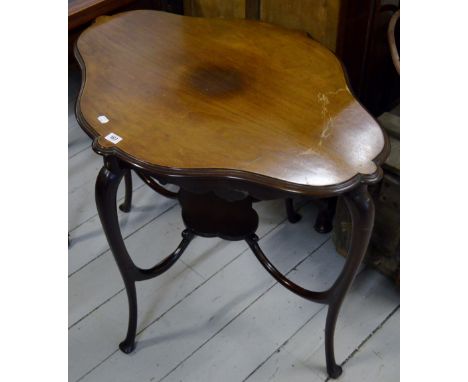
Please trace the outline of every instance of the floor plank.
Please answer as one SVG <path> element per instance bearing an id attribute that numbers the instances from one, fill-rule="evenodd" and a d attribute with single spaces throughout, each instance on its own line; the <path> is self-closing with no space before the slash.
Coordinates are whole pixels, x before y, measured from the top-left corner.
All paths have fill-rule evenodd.
<path id="1" fill-rule="evenodd" d="M 71 328 L 69 332 L 68 350 L 69 356 L 69 381 L 75 381 L 98 364 L 104 360 L 116 350 L 119 342 L 124 338 L 127 325 L 128 312 L 127 307 L 127 298 L 125 293 L 119 293 Z M 157 278 L 137 285 L 137 291 L 139 302 L 139 328 L 143 327 L 152 319 L 161 315 L 179 301 L 184 299 L 188 293 L 198 286 L 202 280 L 200 276 L 185 266 L 182 262 L 177 262 L 171 270 Z"/>
<path id="2" fill-rule="evenodd" d="M 342 378 L 342 382 L 353 382 L 357 381 L 366 382 L 372 382 L 376 381 L 383 382 L 394 382 L 399 380 L 400 366 L 400 339 L 399 334 L 400 312 L 399 309 L 363 345 L 350 360 L 345 364 L 346 372 Z"/>
<path id="3" fill-rule="evenodd" d="M 69 279 L 69 325 L 72 325 L 118 292 L 123 290 L 124 285 L 111 252 L 107 250 L 103 255 L 74 274 Z M 176 248 L 181 238 L 180 233 L 183 229 L 179 207 L 175 206 L 166 213 L 163 219 L 156 219 L 133 234 L 126 241 L 126 245 L 134 260 L 140 267 L 150 267 L 169 254 Z M 157 245 L 157 251 L 150 250 Z"/>
<path id="4" fill-rule="evenodd" d="M 77 154 L 85 149 L 89 148 L 91 144 L 91 140 L 78 125 L 75 116 L 75 107 L 76 99 L 78 95 L 81 83 L 81 75 L 78 67 L 74 66 L 69 66 L 68 87 L 68 157 L 70 158 Z"/>
<path id="5" fill-rule="evenodd" d="M 335 338 L 335 351 L 337 363 L 341 363 L 350 356 L 353 352 L 367 337 L 376 328 L 390 315 L 399 304 L 399 296 L 393 284 L 387 278 L 373 270 L 365 270 L 358 277 L 343 304 L 337 324 Z M 251 381 L 325 381 L 328 377 L 325 366 L 324 333 L 324 326 L 327 309 L 322 309 L 320 313 L 313 317 L 302 327 L 284 344 L 271 353 L 246 380 Z M 345 365 L 343 375 L 347 374 L 347 365 Z"/>
<path id="6" fill-rule="evenodd" d="M 109 245 L 104 235 L 97 211 L 95 211 L 95 215 L 75 229 L 71 231 L 71 244 L 69 248 L 69 275 L 75 272 L 88 263 L 109 250 Z M 125 213 L 118 210 L 119 221 L 123 237 L 127 237 L 156 218 L 159 217 L 172 207 L 176 205 L 175 201 L 163 197 L 147 187 L 141 187 L 133 193 L 132 208 L 131 213 Z"/>
<path id="7" fill-rule="evenodd" d="M 74 114 L 74 111 L 72 111 L 68 118 L 68 155 L 69 159 L 86 149 L 91 149 L 91 139 L 79 126 Z"/>

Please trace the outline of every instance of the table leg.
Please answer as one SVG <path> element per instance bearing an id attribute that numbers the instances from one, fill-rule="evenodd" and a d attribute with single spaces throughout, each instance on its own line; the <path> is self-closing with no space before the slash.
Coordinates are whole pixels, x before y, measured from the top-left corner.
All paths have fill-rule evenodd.
<path id="1" fill-rule="evenodd" d="M 113 172 L 104 166 L 98 176 L 96 182 L 95 196 L 98 211 L 101 222 L 109 244 L 123 279 L 128 297 L 129 309 L 129 318 L 127 334 L 126 338 L 119 346 L 123 352 L 128 353 L 134 349 L 134 345 L 137 323 L 137 301 L 134 272 L 134 264 L 127 252 L 120 230 L 116 208 L 116 200 L 117 190 L 123 176 L 129 173 L 119 169 Z"/>
<path id="2" fill-rule="evenodd" d="M 130 212 L 131 208 L 132 196 L 132 179 L 131 170 L 129 169 L 125 171 L 124 180 L 125 178 L 125 196 L 124 201 L 119 207 L 121 211 L 126 212 Z"/>
<path id="3" fill-rule="evenodd" d="M 125 353 L 129 353 L 133 351 L 135 347 L 135 340 L 137 325 L 137 297 L 135 285 L 136 281 L 143 281 L 158 276 L 170 268 L 178 259 L 182 254 L 194 236 L 190 230 L 183 231 L 182 235 L 183 239 L 175 251 L 153 267 L 148 269 L 141 269 L 134 264 L 128 253 L 120 230 L 116 206 L 116 198 L 118 187 L 126 170 L 120 169 L 116 161 L 105 160 L 105 165 L 101 170 L 96 181 L 95 195 L 98 212 L 106 237 L 124 282 L 128 298 L 129 308 L 129 318 L 126 338 L 119 344 L 119 348 Z"/>
<path id="4" fill-rule="evenodd" d="M 258 244 L 258 238 L 255 234 L 249 235 L 245 239 L 255 255 L 268 272 L 281 284 L 296 294 L 310 301 L 329 305 L 325 328 L 325 349 L 328 375 L 332 378 L 340 377 L 343 368 L 336 364 L 334 353 L 334 333 L 337 319 L 342 302 L 354 279 L 367 249 L 373 226 L 374 218 L 374 206 L 366 185 L 362 185 L 343 196 L 351 214 L 353 227 L 350 249 L 344 266 L 336 281 L 328 290 L 318 292 L 305 289 L 289 279 L 274 266 L 265 255 Z"/>
<path id="5" fill-rule="evenodd" d="M 297 212 L 295 211 L 292 198 L 286 198 L 285 201 L 286 208 L 287 214 L 288 219 L 290 223 L 295 223 L 299 221 L 301 219 L 301 215 Z"/>
<path id="6" fill-rule="evenodd" d="M 336 196 L 322 201 L 322 205 L 317 216 L 314 226 L 315 230 L 320 233 L 328 233 L 332 231 L 333 225 L 333 220 L 335 213 L 337 200 Z"/>
<path id="7" fill-rule="evenodd" d="M 334 332 L 339 311 L 345 296 L 349 289 L 357 273 L 359 267 L 365 255 L 371 235 L 374 222 L 374 204 L 372 199 L 367 190 L 367 185 L 362 185 L 343 196 L 351 215 L 352 223 L 352 233 L 350 246 L 345 265 L 338 278 L 330 289 L 331 295 L 326 322 L 325 335 L 325 348 L 328 374 L 333 378 L 339 377 L 342 372 L 342 368 L 336 364 L 334 353 Z"/>

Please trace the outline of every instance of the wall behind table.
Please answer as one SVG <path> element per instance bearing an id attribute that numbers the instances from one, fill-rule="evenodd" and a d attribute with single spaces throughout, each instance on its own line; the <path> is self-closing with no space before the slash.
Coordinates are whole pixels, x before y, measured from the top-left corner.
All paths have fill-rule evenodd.
<path id="1" fill-rule="evenodd" d="M 222 0 L 184 0 L 184 14 L 199 17 L 209 17 L 232 18 L 245 18 L 246 0 L 234 0 L 230 1 Z"/>
<path id="2" fill-rule="evenodd" d="M 261 19 L 264 21 L 290 28 L 302 30 L 307 32 L 314 38 L 333 51 L 336 46 L 340 5 L 340 0 L 290 0 L 286 1 L 274 0 L 262 0 L 260 8 Z"/>
<path id="3" fill-rule="evenodd" d="M 332 50 L 334 50 L 336 46 L 340 5 L 340 0 L 261 0 L 259 8 L 261 20 L 286 27 L 306 31 L 315 39 Z M 184 0 L 185 14 L 202 17 L 245 18 L 246 10 L 250 7 L 255 8 L 257 1 L 243 0 L 234 0 L 230 1 L 222 0 Z"/>

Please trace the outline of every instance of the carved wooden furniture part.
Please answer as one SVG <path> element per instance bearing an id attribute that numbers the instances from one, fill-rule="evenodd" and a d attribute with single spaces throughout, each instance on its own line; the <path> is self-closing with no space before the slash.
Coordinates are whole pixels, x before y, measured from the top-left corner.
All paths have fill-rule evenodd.
<path id="1" fill-rule="evenodd" d="M 76 111 L 79 124 L 94 139 L 93 149 L 104 157 L 104 165 L 96 182 L 96 202 L 103 227 L 127 289 L 130 311 L 128 333 L 120 347 L 125 353 L 134 350 L 137 319 L 136 282 L 160 275 L 175 263 L 195 235 L 207 237 L 217 236 L 227 240 L 245 240 L 260 262 L 277 281 L 293 292 L 311 301 L 329 304 L 326 326 L 326 356 L 328 374 L 335 379 L 342 373 L 335 361 L 333 347 L 334 328 L 341 304 L 355 276 L 366 249 L 373 224 L 374 210 L 366 185 L 379 181 L 381 174 L 380 166 L 388 152 L 388 141 L 379 126 L 350 93 L 340 61 L 331 52 L 303 34 L 255 21 L 193 18 L 152 11 L 134 11 L 100 19 L 80 35 L 74 50 L 83 72 L 83 82 Z M 353 223 L 351 244 L 345 266 L 334 284 L 327 290 L 318 292 L 305 289 L 285 277 L 268 259 L 261 249 L 256 234 L 259 219 L 251 203 L 260 200 L 287 198 L 289 221 L 298 221 L 289 198 L 299 195 L 320 198 L 341 196 L 349 208 Z M 127 188 L 131 186 L 129 170 L 135 171 L 154 191 L 179 200 L 185 227 L 179 247 L 160 263 L 149 269 L 140 269 L 131 260 L 119 229 L 116 208 L 116 194 L 119 183 L 125 176 Z M 179 192 L 169 191 L 163 186 L 168 183 L 179 186 Z M 130 210 L 131 194 L 120 209 Z"/>

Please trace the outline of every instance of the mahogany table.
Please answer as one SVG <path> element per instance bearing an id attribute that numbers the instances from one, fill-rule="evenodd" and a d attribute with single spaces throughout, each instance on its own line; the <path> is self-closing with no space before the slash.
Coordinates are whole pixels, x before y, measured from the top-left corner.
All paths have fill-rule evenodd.
<path id="1" fill-rule="evenodd" d="M 389 150 L 388 140 L 376 122 L 355 99 L 349 90 L 342 66 L 334 54 L 303 34 L 256 21 L 192 18 L 154 11 L 133 11 L 102 18 L 82 33 L 74 49 L 83 73 L 83 81 L 76 109 L 78 123 L 93 139 L 93 149 L 104 157 L 104 166 L 96 179 L 96 202 L 103 228 L 125 284 L 129 302 L 129 323 L 126 337 L 119 347 L 126 354 L 134 350 L 137 319 L 136 282 L 156 277 L 170 268 L 180 257 L 195 235 L 245 241 L 266 270 L 283 286 L 308 300 L 328 305 L 325 345 L 327 369 L 333 379 L 343 372 L 334 357 L 334 330 L 340 307 L 361 263 L 373 227 L 374 207 L 366 186 L 379 181 L 382 174 L 380 167 Z M 343 269 L 332 286 L 324 291 L 308 291 L 290 280 L 274 266 L 260 248 L 256 234 L 258 216 L 252 205 L 254 201 L 291 197 L 300 195 L 316 198 L 343 197 L 352 215 L 353 229 L 349 252 Z M 129 255 L 119 228 L 116 207 L 116 193 L 121 179 L 126 178 L 127 190 L 131 190 L 131 169 L 156 191 L 180 201 L 185 227 L 180 245 L 174 252 L 150 269 L 137 268 Z M 179 186 L 179 192 L 172 192 L 165 188 L 165 183 Z M 121 208 L 128 211 L 130 206 L 130 192 Z"/>

